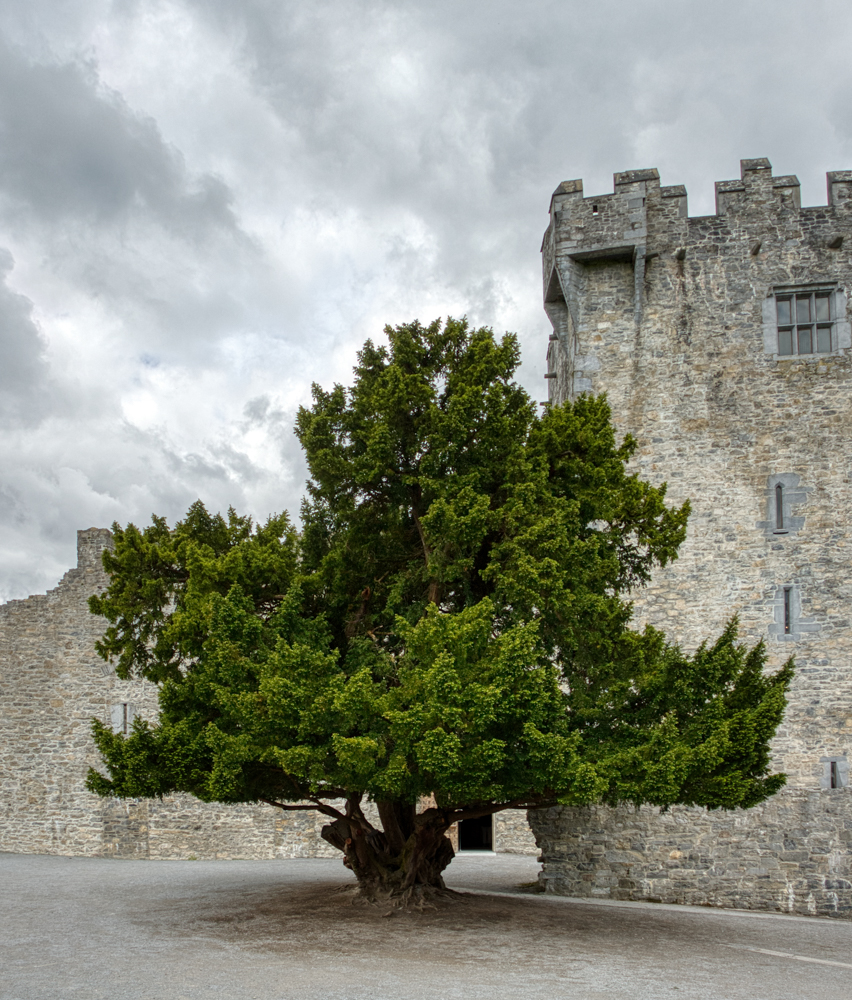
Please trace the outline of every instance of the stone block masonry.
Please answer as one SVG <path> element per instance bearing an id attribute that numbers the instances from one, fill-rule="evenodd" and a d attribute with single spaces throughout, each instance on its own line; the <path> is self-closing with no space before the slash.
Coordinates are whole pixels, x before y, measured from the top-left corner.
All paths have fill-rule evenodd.
<path id="1" fill-rule="evenodd" d="M 716 637 L 735 612 L 746 643 L 765 640 L 771 669 L 793 656 L 797 667 L 786 715 L 773 743 L 773 767 L 788 774 L 788 787 L 771 803 L 732 819 L 696 811 L 564 811 L 534 823 L 545 855 L 545 881 L 551 891 L 573 891 L 588 883 L 599 891 L 621 892 L 618 879 L 628 879 L 630 898 L 660 898 L 777 908 L 781 886 L 793 886 L 793 910 L 808 913 L 811 894 L 817 911 L 850 915 L 849 833 L 852 816 L 848 779 L 852 740 L 852 400 L 852 170 L 828 173 L 828 204 L 802 208 L 795 176 L 773 176 L 768 159 L 741 162 L 741 178 L 716 184 L 716 215 L 689 218 L 685 187 L 662 186 L 656 169 L 616 173 L 613 193 L 585 198 L 581 181 L 566 181 L 555 190 L 542 249 L 545 308 L 554 328 L 547 353 L 551 403 L 606 391 L 618 431 L 637 439 L 633 470 L 655 484 L 667 482 L 669 501 L 693 505 L 688 534 L 677 561 L 656 573 L 650 586 L 634 594 L 636 624 L 652 623 L 688 650 Z M 630 875 L 612 861 L 631 830 L 636 838 Z"/>
<path id="2" fill-rule="evenodd" d="M 676 807 L 662 814 L 656 807 L 582 808 L 559 807 L 529 813 L 532 826 L 546 860 L 540 880 L 546 892 L 571 896 L 675 903 L 852 918 L 852 814 L 849 790 L 809 791 L 798 789 L 781 794 L 753 809 L 731 811 Z"/>
<path id="3" fill-rule="evenodd" d="M 112 543 L 110 531 L 94 528 L 78 532 L 78 565 L 50 592 L 0 606 L 0 851 L 162 859 L 261 859 L 339 856 L 319 835 L 326 820 L 314 812 L 285 813 L 267 805 L 205 804 L 185 794 L 158 799 L 104 800 L 85 790 L 88 768 L 103 766 L 89 733 L 92 717 L 123 728 L 137 715 L 154 721 L 157 713 L 157 689 L 145 681 L 121 681 L 93 648 L 106 623 L 88 612 L 88 597 L 107 585 L 100 554 Z M 503 813 L 495 823 L 496 850 L 532 854 L 537 850 L 523 812 Z"/>

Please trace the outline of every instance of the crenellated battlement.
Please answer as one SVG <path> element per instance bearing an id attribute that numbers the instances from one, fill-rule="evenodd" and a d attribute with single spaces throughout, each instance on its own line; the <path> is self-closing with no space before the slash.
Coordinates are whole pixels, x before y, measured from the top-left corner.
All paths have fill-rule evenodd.
<path id="1" fill-rule="evenodd" d="M 638 221 L 636 216 L 656 209 L 679 218 L 687 218 L 687 191 L 683 185 L 660 186 L 659 170 L 653 168 L 618 172 L 613 175 L 613 192 L 589 197 L 585 196 L 582 179 L 563 181 L 552 194 L 550 209 L 552 224 L 591 222 L 603 231 L 611 224 L 617 224 L 626 219 L 632 223 Z M 776 210 L 801 210 L 800 181 L 795 175 L 773 176 L 770 161 L 765 158 L 741 159 L 741 175 L 739 179 L 717 181 L 715 187 L 717 216 L 759 209 L 770 213 Z M 827 208 L 852 210 L 852 170 L 827 172 Z"/>
<path id="2" fill-rule="evenodd" d="M 614 173 L 612 193 L 586 197 L 581 179 L 563 181 L 551 196 L 549 224 L 542 243 L 545 297 L 550 312 L 561 307 L 551 304 L 563 298 L 570 310 L 573 286 L 578 279 L 572 268 L 604 261 L 632 262 L 634 269 L 634 307 L 637 323 L 642 316 L 646 263 L 655 259 L 698 262 L 719 256 L 750 260 L 753 266 L 788 269 L 788 283 L 800 282 L 799 271 L 807 271 L 814 280 L 828 280 L 840 262 L 836 255 L 843 247 L 843 257 L 852 250 L 852 170 L 827 172 L 827 205 L 802 207 L 799 180 L 795 175 L 774 176 L 768 158 L 742 159 L 739 178 L 715 183 L 716 214 L 708 216 L 689 216 L 687 191 L 684 185 L 661 186 L 657 169 L 639 169 Z M 559 289 L 554 284 L 554 272 L 560 271 Z M 561 330 L 565 321 L 554 321 Z"/>

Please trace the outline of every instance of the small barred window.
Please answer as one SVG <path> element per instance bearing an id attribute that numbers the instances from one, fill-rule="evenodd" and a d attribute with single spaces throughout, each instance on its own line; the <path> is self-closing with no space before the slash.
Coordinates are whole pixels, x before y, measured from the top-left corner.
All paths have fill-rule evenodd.
<path id="1" fill-rule="evenodd" d="M 814 290 L 775 295 L 778 336 L 778 355 L 783 356 L 831 353 L 835 346 L 833 304 L 833 294 L 831 290 Z"/>

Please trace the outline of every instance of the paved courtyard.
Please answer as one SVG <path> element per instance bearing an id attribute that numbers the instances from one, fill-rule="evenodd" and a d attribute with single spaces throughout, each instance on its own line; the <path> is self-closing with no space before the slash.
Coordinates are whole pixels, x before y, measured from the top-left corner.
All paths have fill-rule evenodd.
<path id="1" fill-rule="evenodd" d="M 448 884 L 472 893 L 442 911 L 383 916 L 380 908 L 351 905 L 347 894 L 334 891 L 347 882 L 347 873 L 336 860 L 181 862 L 132 861 L 0 854 L 0 999 L 5 1000 L 203 1000 L 290 1000 L 366 1000 L 490 998 L 646 1000 L 659 997 L 702 1000 L 849 1000 L 852 995 L 852 924 L 842 921 L 636 904 L 591 903 L 528 894 L 538 866 L 530 857 L 502 856 L 457 857 L 448 871 Z"/>

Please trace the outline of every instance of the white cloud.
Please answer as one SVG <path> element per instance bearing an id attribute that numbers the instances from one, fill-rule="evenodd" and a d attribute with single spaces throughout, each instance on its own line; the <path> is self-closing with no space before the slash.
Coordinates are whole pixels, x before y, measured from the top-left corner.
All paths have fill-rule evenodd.
<path id="1" fill-rule="evenodd" d="M 308 400 L 310 382 L 348 381 L 357 348 L 386 324 L 453 314 L 519 332 L 524 350 L 523 381 L 539 395 L 548 330 L 540 305 L 539 246 L 551 192 L 562 178 L 584 177 L 587 193 L 610 190 L 613 171 L 656 164 L 666 183 L 687 183 L 692 214 L 713 211 L 713 180 L 737 175 L 739 157 L 768 155 L 779 172 L 799 173 L 806 202 L 824 202 L 824 171 L 852 166 L 849 46 L 852 10 L 839 0 L 766 4 L 728 0 L 712 4 L 651 0 L 643 4 L 546 0 L 458 3 L 261 0 L 0 0 L 0 264 L 0 361 L 0 598 L 49 587 L 73 561 L 75 528 L 164 514 L 173 520 L 199 495 L 213 509 L 233 504 L 258 516 L 286 507 L 296 512 L 306 470 L 291 429 L 297 405 Z"/>

